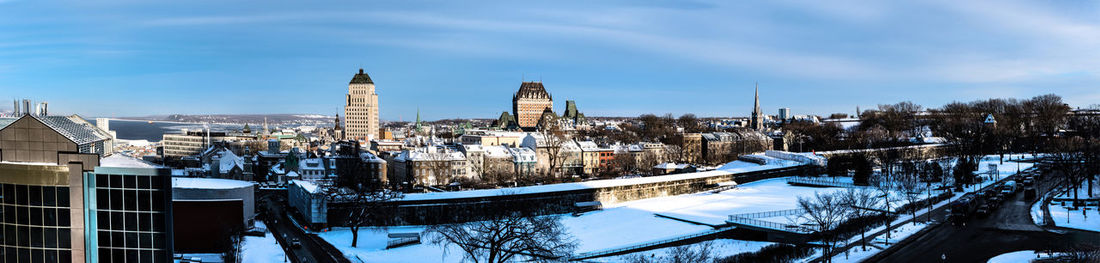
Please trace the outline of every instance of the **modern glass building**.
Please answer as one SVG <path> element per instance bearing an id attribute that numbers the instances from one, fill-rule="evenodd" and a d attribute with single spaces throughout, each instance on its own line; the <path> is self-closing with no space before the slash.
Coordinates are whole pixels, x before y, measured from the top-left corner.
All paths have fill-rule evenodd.
<path id="1" fill-rule="evenodd" d="M 171 181 L 170 170 L 150 166 L 100 167 L 100 153 L 81 145 L 95 142 L 99 132 L 92 124 L 77 122 L 59 124 L 43 121 L 47 116 L 28 115 L 14 120 L 0 120 L 0 260 L 7 262 L 170 262 L 172 253 L 171 206 Z"/>

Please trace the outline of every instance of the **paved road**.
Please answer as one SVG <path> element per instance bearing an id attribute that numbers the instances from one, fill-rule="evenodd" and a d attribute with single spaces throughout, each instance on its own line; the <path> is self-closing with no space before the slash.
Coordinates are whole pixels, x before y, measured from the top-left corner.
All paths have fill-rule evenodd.
<path id="1" fill-rule="evenodd" d="M 1030 208 L 1034 202 L 1023 199 L 1022 193 L 1009 198 L 996 210 L 986 218 L 973 218 L 964 225 L 957 226 L 947 223 L 930 226 L 926 233 L 898 247 L 893 247 L 883 252 L 874 262 L 985 262 L 990 258 L 1005 253 L 1023 250 L 1052 250 L 1063 251 L 1071 247 L 1100 244 L 1100 233 L 1066 230 L 1048 231 L 1034 224 L 1030 216 Z M 1038 187 L 1039 196 L 1051 190 L 1055 184 L 1048 174 Z M 932 216 L 942 221 L 946 220 L 946 211 L 939 210 Z"/>
<path id="2" fill-rule="evenodd" d="M 265 196 L 261 198 L 264 212 L 264 222 L 283 248 L 291 262 L 335 262 L 324 251 L 319 244 L 316 243 L 302 231 L 298 230 L 289 219 L 283 205 L 286 202 L 278 196 Z M 295 248 L 289 246 L 288 238 L 298 238 L 301 242 L 301 247 Z"/>

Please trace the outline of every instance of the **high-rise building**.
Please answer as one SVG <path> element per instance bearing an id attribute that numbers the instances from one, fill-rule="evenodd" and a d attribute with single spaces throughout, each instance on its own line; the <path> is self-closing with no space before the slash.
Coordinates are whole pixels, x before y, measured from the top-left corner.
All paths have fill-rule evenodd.
<path id="1" fill-rule="evenodd" d="M 541 82 L 522 82 L 520 89 L 513 95 L 513 111 L 516 120 L 520 128 L 533 128 L 537 126 L 544 112 L 553 110 L 552 97 L 545 89 Z"/>
<path id="2" fill-rule="evenodd" d="M 87 123 L 65 122 L 61 119 L 27 114 L 13 121 L 0 120 L 0 215 L 0 229 L 3 237 L 0 241 L 0 258 L 7 262 L 169 262 L 173 251 L 171 224 L 171 171 L 165 168 L 108 165 L 107 157 L 101 160 L 101 151 L 89 146 L 103 137 L 100 131 L 88 130 L 97 128 Z M 134 163 L 141 162 L 131 158 Z"/>
<path id="3" fill-rule="evenodd" d="M 759 94 L 758 83 L 755 88 L 754 101 L 754 107 L 751 118 L 750 123 L 750 128 L 755 130 L 760 131 L 764 129 L 764 117 L 761 111 L 759 99 Z"/>
<path id="4" fill-rule="evenodd" d="M 791 119 L 790 108 L 780 108 L 778 112 L 778 116 L 780 120 L 784 120 L 785 121 Z"/>
<path id="5" fill-rule="evenodd" d="M 379 98 L 375 91 L 375 86 L 369 75 L 364 72 L 363 69 L 359 69 L 359 73 L 354 75 L 348 86 L 348 92 L 346 96 L 345 113 L 345 137 L 349 139 L 360 140 L 369 140 L 378 137 L 379 127 Z"/>

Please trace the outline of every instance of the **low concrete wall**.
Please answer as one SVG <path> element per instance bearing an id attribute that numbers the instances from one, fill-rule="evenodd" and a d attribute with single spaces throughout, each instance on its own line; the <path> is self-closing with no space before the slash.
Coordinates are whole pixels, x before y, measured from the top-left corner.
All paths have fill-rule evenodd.
<path id="1" fill-rule="evenodd" d="M 392 222 L 382 223 L 388 225 L 417 225 L 451 223 L 474 221 L 481 219 L 486 215 L 517 212 L 527 214 L 551 214 L 570 213 L 575 211 L 574 204 L 578 202 L 597 201 L 608 204 L 658 197 L 678 195 L 705 191 L 713 188 L 717 183 L 732 181 L 739 183 L 745 183 L 764 179 L 805 174 L 812 171 L 816 171 L 817 167 L 807 166 L 788 167 L 735 174 L 720 174 L 715 176 L 621 186 L 548 192 L 464 198 L 406 201 L 395 201 L 396 205 Z M 346 214 L 347 205 L 330 203 L 329 220 L 331 225 L 338 226 L 343 220 L 337 215 Z"/>

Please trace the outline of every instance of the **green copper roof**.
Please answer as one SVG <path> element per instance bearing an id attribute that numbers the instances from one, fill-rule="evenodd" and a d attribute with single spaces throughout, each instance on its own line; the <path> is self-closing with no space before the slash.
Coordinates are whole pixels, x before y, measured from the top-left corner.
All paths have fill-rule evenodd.
<path id="1" fill-rule="evenodd" d="M 353 79 L 351 80 L 349 84 L 373 84 L 373 82 L 369 76 L 369 75 L 365 73 L 363 69 L 361 67 L 358 74 L 354 75 Z"/>

